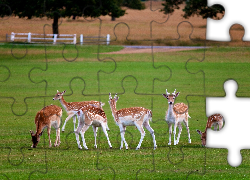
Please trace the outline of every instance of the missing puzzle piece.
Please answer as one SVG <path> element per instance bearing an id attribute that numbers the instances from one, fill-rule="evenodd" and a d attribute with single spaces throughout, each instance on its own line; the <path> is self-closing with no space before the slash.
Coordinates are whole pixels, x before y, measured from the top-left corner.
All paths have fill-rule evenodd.
<path id="1" fill-rule="evenodd" d="M 206 110 L 208 115 L 215 113 L 220 113 L 224 115 L 225 121 L 225 126 L 219 132 L 211 131 L 211 129 L 208 129 L 207 134 L 207 143 L 206 147 L 215 148 L 228 148 L 228 163 L 232 166 L 236 167 L 240 165 L 242 161 L 242 157 L 240 151 L 242 149 L 250 149 L 250 144 L 248 143 L 249 131 L 249 127 L 250 125 L 247 119 L 248 115 L 248 110 L 250 106 L 250 98 L 240 98 L 235 95 L 238 88 L 237 82 L 233 80 L 229 80 L 224 83 L 224 88 L 226 93 L 226 97 L 207 97 L 206 100 L 207 109 Z M 239 131 L 236 125 L 241 125 Z"/>

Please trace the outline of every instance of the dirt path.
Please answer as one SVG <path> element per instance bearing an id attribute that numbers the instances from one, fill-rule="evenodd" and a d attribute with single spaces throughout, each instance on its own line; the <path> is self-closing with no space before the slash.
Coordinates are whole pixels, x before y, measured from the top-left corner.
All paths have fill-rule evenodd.
<path id="1" fill-rule="evenodd" d="M 102 54 L 125 54 L 142 53 L 152 53 L 152 49 L 153 51 L 154 52 L 171 52 L 187 50 L 193 50 L 198 49 L 203 47 L 161 47 L 163 48 L 159 47 L 153 48 L 153 50 L 149 45 L 148 47 L 142 46 L 141 48 L 136 46 L 137 47 L 128 46 L 130 47 L 125 47 L 125 48 L 119 51 L 114 52 L 104 53 Z"/>

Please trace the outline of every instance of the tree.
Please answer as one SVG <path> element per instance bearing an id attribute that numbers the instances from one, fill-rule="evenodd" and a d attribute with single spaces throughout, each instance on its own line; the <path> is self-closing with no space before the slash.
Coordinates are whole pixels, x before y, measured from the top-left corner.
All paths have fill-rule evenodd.
<path id="1" fill-rule="evenodd" d="M 122 5 L 128 7 L 132 9 L 136 9 L 141 10 L 145 9 L 145 4 L 143 3 L 139 0 L 123 0 Z"/>
<path id="2" fill-rule="evenodd" d="M 20 18 L 27 17 L 30 19 L 33 17 L 47 17 L 53 19 L 52 30 L 53 28 L 53 34 L 59 34 L 58 25 L 59 18 L 64 17 L 78 16 L 91 17 L 98 17 L 101 15 L 109 15 L 112 17 L 119 17 L 125 15 L 125 10 L 121 9 L 117 2 L 119 0 L 104 0 L 106 1 L 100 0 L 2 0 L 1 7 L 0 16 L 2 17 L 9 14 L 10 10 L 8 9 L 10 8 L 12 13 Z"/>
<path id="3" fill-rule="evenodd" d="M 225 10 L 223 6 L 219 5 L 215 5 L 211 6 L 212 7 L 207 6 L 207 0 L 169 0 L 165 0 L 166 2 L 162 4 L 165 7 L 161 10 L 166 14 L 171 14 L 173 13 L 175 9 L 180 9 L 180 5 L 184 3 L 185 2 L 186 4 L 184 9 L 182 10 L 186 13 L 182 16 L 185 18 L 188 18 L 195 15 L 202 16 L 204 19 L 209 17 L 212 18 L 217 18 L 217 15 L 221 13 L 221 14 L 225 12 Z"/>

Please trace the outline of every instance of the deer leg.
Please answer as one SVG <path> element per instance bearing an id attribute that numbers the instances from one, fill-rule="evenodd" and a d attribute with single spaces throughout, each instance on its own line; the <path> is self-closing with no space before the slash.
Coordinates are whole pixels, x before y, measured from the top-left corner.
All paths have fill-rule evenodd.
<path id="1" fill-rule="evenodd" d="M 126 127 L 121 124 L 122 125 L 119 125 L 121 137 L 121 144 L 120 149 L 123 149 L 123 141 L 125 144 L 126 149 L 128 149 L 128 145 L 126 141 L 125 140 L 125 136 L 124 138 L 125 134 L 125 131 Z"/>
<path id="2" fill-rule="evenodd" d="M 169 141 L 168 145 L 171 145 L 171 140 L 172 128 L 172 124 L 168 124 L 169 128 Z"/>
<path id="3" fill-rule="evenodd" d="M 97 128 L 98 127 L 92 126 L 93 128 L 94 135 L 95 139 L 95 143 L 94 147 L 97 148 L 96 140 Z"/>
<path id="4" fill-rule="evenodd" d="M 178 126 L 179 131 L 176 144 L 180 143 L 179 142 L 180 137 L 182 130 L 182 126 L 180 122 L 179 121 Z"/>
<path id="5" fill-rule="evenodd" d="M 75 115 L 76 114 L 70 114 L 66 119 L 62 128 L 62 132 L 64 132 L 67 121 Z M 74 130 L 75 132 L 75 128 L 74 126 Z"/>
<path id="6" fill-rule="evenodd" d="M 53 126 L 56 130 L 56 139 L 54 145 L 55 147 L 60 145 L 60 126 L 59 128 L 60 123 L 60 119 L 61 118 L 57 117 L 55 118 L 59 118 L 57 121 L 57 122 L 54 123 Z"/>
<path id="7" fill-rule="evenodd" d="M 55 147 L 60 145 L 60 128 L 56 128 L 56 140 L 54 145 Z"/>
<path id="8" fill-rule="evenodd" d="M 184 121 L 186 120 L 183 121 L 186 127 L 188 135 L 189 143 L 191 143 L 190 134 L 189 128 L 188 125 L 188 121 Z"/>
<path id="9" fill-rule="evenodd" d="M 135 124 L 137 128 L 140 132 L 141 134 L 141 138 L 137 147 L 136 146 L 136 150 L 140 149 L 140 147 L 145 135 L 145 132 L 143 128 L 141 123 L 135 123 Z"/>
<path id="10" fill-rule="evenodd" d="M 157 147 L 155 138 L 154 131 L 151 127 L 149 123 L 150 122 L 146 122 L 145 121 L 144 126 L 150 133 L 152 137 L 154 145 L 154 149 L 158 148 Z"/>
<path id="11" fill-rule="evenodd" d="M 106 128 L 107 127 L 106 124 L 102 124 L 102 128 L 105 135 L 107 139 L 110 149 L 112 148 L 112 146 L 110 142 Z"/>
<path id="12" fill-rule="evenodd" d="M 74 131 L 76 131 L 76 126 L 75 128 L 76 120 L 76 115 L 74 115 L 73 118 Z M 80 117 L 78 117 L 78 123 L 80 121 Z"/>
<path id="13" fill-rule="evenodd" d="M 51 143 L 50 134 L 51 126 L 50 124 L 47 128 L 47 130 L 49 141 L 49 147 L 52 147 Z"/>
<path id="14" fill-rule="evenodd" d="M 76 139 L 78 146 L 79 149 L 83 149 L 82 148 L 80 144 L 79 138 L 79 134 L 84 124 L 84 122 L 82 121 L 80 121 L 78 127 L 76 131 L 75 130 Z"/>
<path id="15" fill-rule="evenodd" d="M 81 130 L 82 132 L 82 139 L 83 145 L 85 149 L 88 149 L 88 146 L 87 148 L 84 136 L 85 132 L 86 132 L 90 125 L 84 124 L 84 125 Z"/>
<path id="16" fill-rule="evenodd" d="M 176 129 L 178 124 L 176 122 L 174 125 L 174 132 L 173 130 L 174 138 L 174 145 L 178 144 L 177 143 L 176 136 Z"/>

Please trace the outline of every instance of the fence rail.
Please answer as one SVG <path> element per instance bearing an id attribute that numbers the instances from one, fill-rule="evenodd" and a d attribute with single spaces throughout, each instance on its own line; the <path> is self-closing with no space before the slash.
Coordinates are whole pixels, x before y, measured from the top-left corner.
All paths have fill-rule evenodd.
<path id="1" fill-rule="evenodd" d="M 56 44 L 58 43 L 75 44 L 77 43 L 77 35 L 75 34 L 47 34 L 27 33 L 16 33 L 12 32 L 11 35 L 6 34 L 6 41 L 12 41 L 10 42 L 19 41 L 24 41 L 30 43 L 51 43 Z M 81 34 L 79 38 L 80 38 L 80 44 L 105 44 L 109 45 L 110 43 L 110 36 L 108 33 L 107 36 L 84 36 Z"/>

